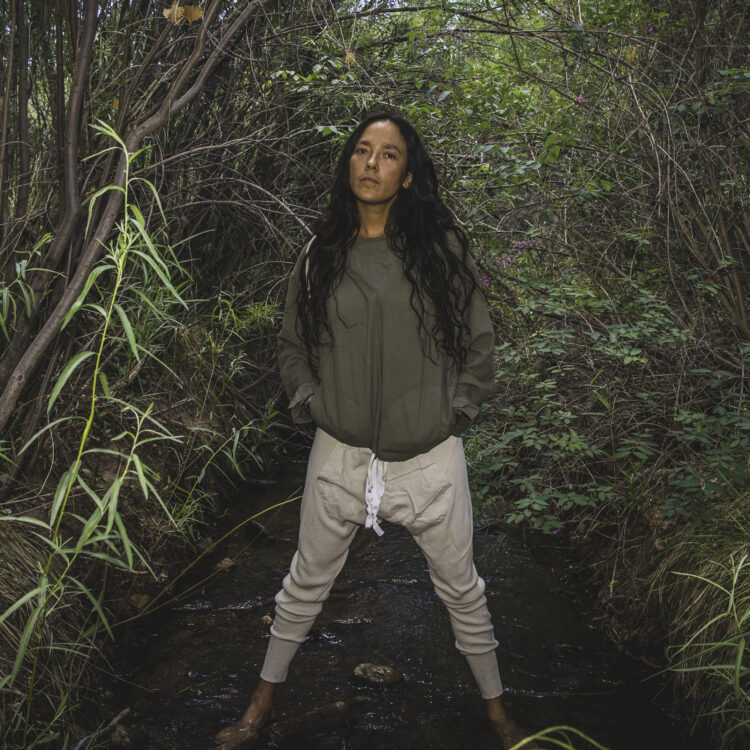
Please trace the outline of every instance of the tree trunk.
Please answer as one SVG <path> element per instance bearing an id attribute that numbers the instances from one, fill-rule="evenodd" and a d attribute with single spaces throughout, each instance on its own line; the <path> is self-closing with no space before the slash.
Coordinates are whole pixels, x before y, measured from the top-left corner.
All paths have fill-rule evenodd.
<path id="1" fill-rule="evenodd" d="M 35 336 L 30 336 L 31 326 L 27 325 L 14 339 L 11 349 L 17 362 L 0 366 L 0 377 L 5 374 L 7 381 L 0 397 L 0 432 L 4 431 L 13 415 L 20 396 L 58 332 L 62 322 L 81 292 L 92 269 L 100 257 L 122 207 L 123 192 L 116 190 L 108 193 L 106 205 L 96 228 L 81 257 L 64 293 Z M 228 44 L 247 23 L 270 0 L 248 0 L 228 30 L 220 37 L 211 53 L 206 56 L 207 33 L 222 4 L 221 0 L 213 0 L 203 18 L 190 55 L 154 114 L 133 127 L 125 139 L 128 154 L 135 153 L 145 137 L 168 122 L 170 118 L 195 99 L 225 54 Z M 96 27 L 97 0 L 87 0 L 82 44 L 76 63 L 76 77 L 66 115 L 66 208 L 63 226 L 71 231 L 81 205 L 78 191 L 76 151 L 83 92 L 91 59 L 91 48 Z M 70 234 L 66 237 L 57 236 L 47 255 L 52 262 L 57 262 L 69 244 Z M 125 185 L 126 157 L 121 153 L 112 184 L 121 188 Z M 202 63 L 191 86 L 182 93 L 201 59 Z"/>

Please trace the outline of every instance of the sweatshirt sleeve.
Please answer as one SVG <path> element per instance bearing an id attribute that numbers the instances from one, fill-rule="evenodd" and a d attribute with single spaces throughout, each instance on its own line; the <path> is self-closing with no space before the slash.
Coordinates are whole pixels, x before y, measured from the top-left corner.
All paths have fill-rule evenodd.
<path id="1" fill-rule="evenodd" d="M 294 421 L 300 423 L 312 421 L 308 407 L 309 400 L 319 387 L 319 379 L 310 361 L 307 351 L 298 331 L 298 321 L 297 300 L 300 271 L 306 259 L 307 244 L 300 255 L 289 279 L 287 294 L 282 327 L 278 336 L 279 356 L 279 366 L 282 384 L 289 399 L 289 407 Z"/>
<path id="2" fill-rule="evenodd" d="M 480 406 L 493 386 L 494 380 L 493 354 L 494 350 L 494 333 L 486 301 L 481 289 L 481 275 L 470 257 L 469 264 L 475 275 L 478 285 L 473 294 L 468 312 L 468 323 L 471 330 L 466 360 L 458 374 L 457 384 L 452 404 L 455 417 L 455 426 L 452 434 L 460 434 L 476 420 L 480 411 Z"/>
<path id="3" fill-rule="evenodd" d="M 493 352 L 494 348 L 494 335 L 486 302 L 480 291 L 476 290 L 471 302 L 469 320 L 471 335 L 466 361 L 459 372 L 456 389 L 452 405 L 456 419 L 456 426 L 461 431 L 467 428 L 478 416 L 481 404 L 488 394 L 494 382 Z"/>

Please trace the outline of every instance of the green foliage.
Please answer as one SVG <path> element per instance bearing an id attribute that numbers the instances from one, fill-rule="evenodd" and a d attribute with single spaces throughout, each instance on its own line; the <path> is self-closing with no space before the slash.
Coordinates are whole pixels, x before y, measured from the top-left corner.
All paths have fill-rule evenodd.
<path id="1" fill-rule="evenodd" d="M 518 750 L 538 748 L 540 750 L 544 748 L 562 748 L 562 750 L 589 750 L 589 748 L 596 748 L 596 750 L 607 750 L 607 748 L 576 728 L 568 726 L 552 726 L 531 735 L 515 745 L 509 750 Z"/>
<path id="2" fill-rule="evenodd" d="M 0 589 L 3 598 L 15 597 L 0 616 L 0 634 L 12 659 L 0 659 L 0 693 L 19 698 L 4 709 L 3 746 L 31 747 L 61 740 L 69 713 L 76 706 L 79 670 L 99 647 L 102 635 L 113 637 L 110 608 L 104 585 L 108 576 L 91 576 L 92 569 L 149 573 L 156 578 L 147 553 L 139 545 L 145 530 L 134 523 L 139 505 L 160 508 L 164 518 L 150 520 L 157 532 L 195 536 L 201 518 L 212 502 L 212 493 L 203 486 L 210 470 L 241 472 L 250 463 L 259 464 L 259 446 L 276 414 L 270 403 L 260 419 L 233 426 L 225 433 L 210 425 L 190 424 L 187 435 L 177 433 L 156 414 L 155 401 L 117 395 L 150 363 L 169 371 L 161 359 L 180 324 L 175 312 L 189 307 L 183 293 L 191 280 L 169 246 L 155 241 L 132 194 L 138 180 L 159 200 L 151 183 L 127 177 L 124 215 L 102 261 L 94 268 L 64 323 L 84 321 L 96 332 L 88 348 L 73 354 L 63 365 L 46 403 L 50 422 L 31 437 L 18 453 L 19 460 L 28 452 L 43 450 L 54 434 L 64 429 L 72 450 L 69 464 L 63 466 L 44 514 L 0 515 L 0 540 L 6 544 L 26 535 L 35 542 L 23 552 L 31 557 L 32 581 Z M 230 338 L 245 339 L 266 329 L 275 322 L 275 304 L 253 304 L 238 312 L 220 299 L 213 310 L 220 351 Z M 159 459 L 167 443 L 186 455 L 177 476 L 169 479 Z M 126 148 L 109 126 L 99 124 L 98 128 Z M 106 188 L 91 198 L 90 212 Z M 128 165 L 138 154 L 127 154 Z M 225 376 L 224 396 L 231 376 Z"/>
<path id="3" fill-rule="evenodd" d="M 705 682 L 706 707 L 702 716 L 719 719 L 724 742 L 737 746 L 750 736 L 750 555 L 746 552 L 737 557 L 731 556 L 726 563 L 710 561 L 711 577 L 689 573 L 676 573 L 693 579 L 699 592 L 696 597 L 706 599 L 711 605 L 709 613 L 699 608 L 698 615 L 688 616 L 688 627 L 693 629 L 686 641 L 669 649 L 670 670 L 682 674 L 697 673 Z"/>
<path id="4" fill-rule="evenodd" d="M 467 444 L 478 503 L 488 505 L 503 496 L 509 521 L 528 521 L 545 531 L 562 526 L 563 519 L 580 517 L 580 509 L 611 505 L 620 514 L 630 504 L 663 517 L 700 513 L 714 500 L 746 491 L 750 487 L 747 460 L 750 449 L 750 412 L 741 379 L 726 370 L 695 366 L 703 359 L 700 342 L 676 322 L 674 314 L 665 303 L 634 283 L 610 283 L 606 290 L 579 275 L 566 273 L 547 285 L 525 285 L 525 299 L 514 309 L 528 324 L 516 340 L 507 340 L 497 348 L 497 398 L 488 411 L 488 418 L 472 435 Z M 669 384 L 676 373 L 682 380 L 682 392 L 676 395 Z M 745 345 L 740 352 L 747 365 L 750 347 Z"/>
<path id="5" fill-rule="evenodd" d="M 582 0 L 576 3 L 451 3 L 418 11 L 401 5 L 342 3 L 312 12 L 301 6 L 265 15 L 216 70 L 191 109 L 179 112 L 136 154 L 128 154 L 154 182 L 129 177 L 126 211 L 105 259 L 91 272 L 50 357 L 49 374 L 19 412 L 15 427 L 34 435 L 3 439 L 0 458 L 11 471 L 23 463 L 51 472 L 53 490 L 37 474 L 20 522 L 1 522 L 0 552 L 34 541 L 45 554 L 22 553 L 33 578 L 18 580 L 0 628 L 15 657 L 3 664 L 15 733 L 30 725 L 27 685 L 47 681 L 54 689 L 33 731 L 52 739 L 74 700 L 73 679 L 48 666 L 63 652 L 53 644 L 74 643 L 76 654 L 95 649 L 95 631 L 105 632 L 110 610 L 100 590 L 81 590 L 81 559 L 118 572 L 146 566 L 137 553 L 167 536 L 194 538 L 217 493 L 212 481 L 254 471 L 266 439 L 287 448 L 273 428 L 276 417 L 275 335 L 283 280 L 317 210 L 324 206 L 334 157 L 364 109 L 385 104 L 399 108 L 414 122 L 436 160 L 446 200 L 469 231 L 498 326 L 497 395 L 467 442 L 477 503 L 486 511 L 551 531 L 574 518 L 584 530 L 606 523 L 615 538 L 625 526 L 659 530 L 698 520 L 747 492 L 748 191 L 746 169 L 749 72 L 742 3 L 706 4 L 704 18 L 689 5 Z M 6 275 L 0 283 L 0 343 L 9 345 L 37 301 L 42 325 L 56 295 L 48 284 L 37 297 L 33 285 L 50 241 L 48 218 L 61 210 L 56 148 L 50 146 L 50 112 L 61 118 L 49 76 L 30 76 L 32 205 L 27 216 L 12 215 L 25 169 L 11 142 L 4 165 L 9 221 Z M 86 110 L 123 132 L 154 106 L 185 48 L 190 55 L 196 28 L 176 27 L 166 50 L 157 48 L 161 18 L 152 5 L 109 3 L 99 16 Z M 103 127 L 79 143 L 81 154 L 107 147 L 77 166 L 91 228 L 109 189 L 103 169 L 114 134 Z M 55 70 L 48 42 L 54 17 L 27 2 L 44 69 Z M 44 275 L 64 280 L 85 241 L 76 236 L 64 258 Z M 5 96 L 9 135 L 18 132 L 18 96 Z M 69 600 L 83 605 L 84 619 L 63 628 Z M 69 561 L 73 564 L 60 599 L 54 585 Z M 71 38 L 58 58 L 73 60 L 76 40 Z M 242 7 L 239 3 L 218 15 L 224 25 Z M 51 549 L 56 560 L 44 580 L 44 563 Z M 69 91 L 73 66 L 59 71 Z M 8 528 L 25 530 L 23 544 Z"/>

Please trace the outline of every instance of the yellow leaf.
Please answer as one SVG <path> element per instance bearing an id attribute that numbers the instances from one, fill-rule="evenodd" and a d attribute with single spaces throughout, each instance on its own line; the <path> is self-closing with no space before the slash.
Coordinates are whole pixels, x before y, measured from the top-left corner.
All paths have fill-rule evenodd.
<path id="1" fill-rule="evenodd" d="M 113 99 L 112 107 L 115 111 L 119 111 L 119 99 L 115 99 L 114 101 Z"/>
<path id="2" fill-rule="evenodd" d="M 349 66 L 353 66 L 356 62 L 356 58 L 354 52 L 351 50 L 347 50 L 345 57 L 345 63 Z"/>
<path id="3" fill-rule="evenodd" d="M 140 610 L 144 608 L 150 600 L 150 598 L 147 594 L 137 593 L 129 597 L 130 602 L 134 605 L 136 609 Z"/>
<path id="4" fill-rule="evenodd" d="M 203 14 L 202 8 L 195 6 L 187 5 L 183 6 L 184 16 L 191 25 L 193 21 L 199 20 Z"/>
<path id="5" fill-rule="evenodd" d="M 236 565 L 235 561 L 230 558 L 224 558 L 214 566 L 214 569 L 218 571 L 227 570 Z"/>
<path id="6" fill-rule="evenodd" d="M 172 7 L 163 9 L 163 15 L 170 23 L 179 24 L 184 18 L 184 11 L 183 7 L 178 5 L 178 0 L 173 0 Z"/>

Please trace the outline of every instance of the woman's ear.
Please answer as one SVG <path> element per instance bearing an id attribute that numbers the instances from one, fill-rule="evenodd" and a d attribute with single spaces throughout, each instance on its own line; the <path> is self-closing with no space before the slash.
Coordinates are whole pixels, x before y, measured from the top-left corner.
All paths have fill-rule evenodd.
<path id="1" fill-rule="evenodd" d="M 412 181 L 412 174 L 410 171 L 406 176 L 402 184 L 403 189 L 407 189 L 410 185 Z"/>

